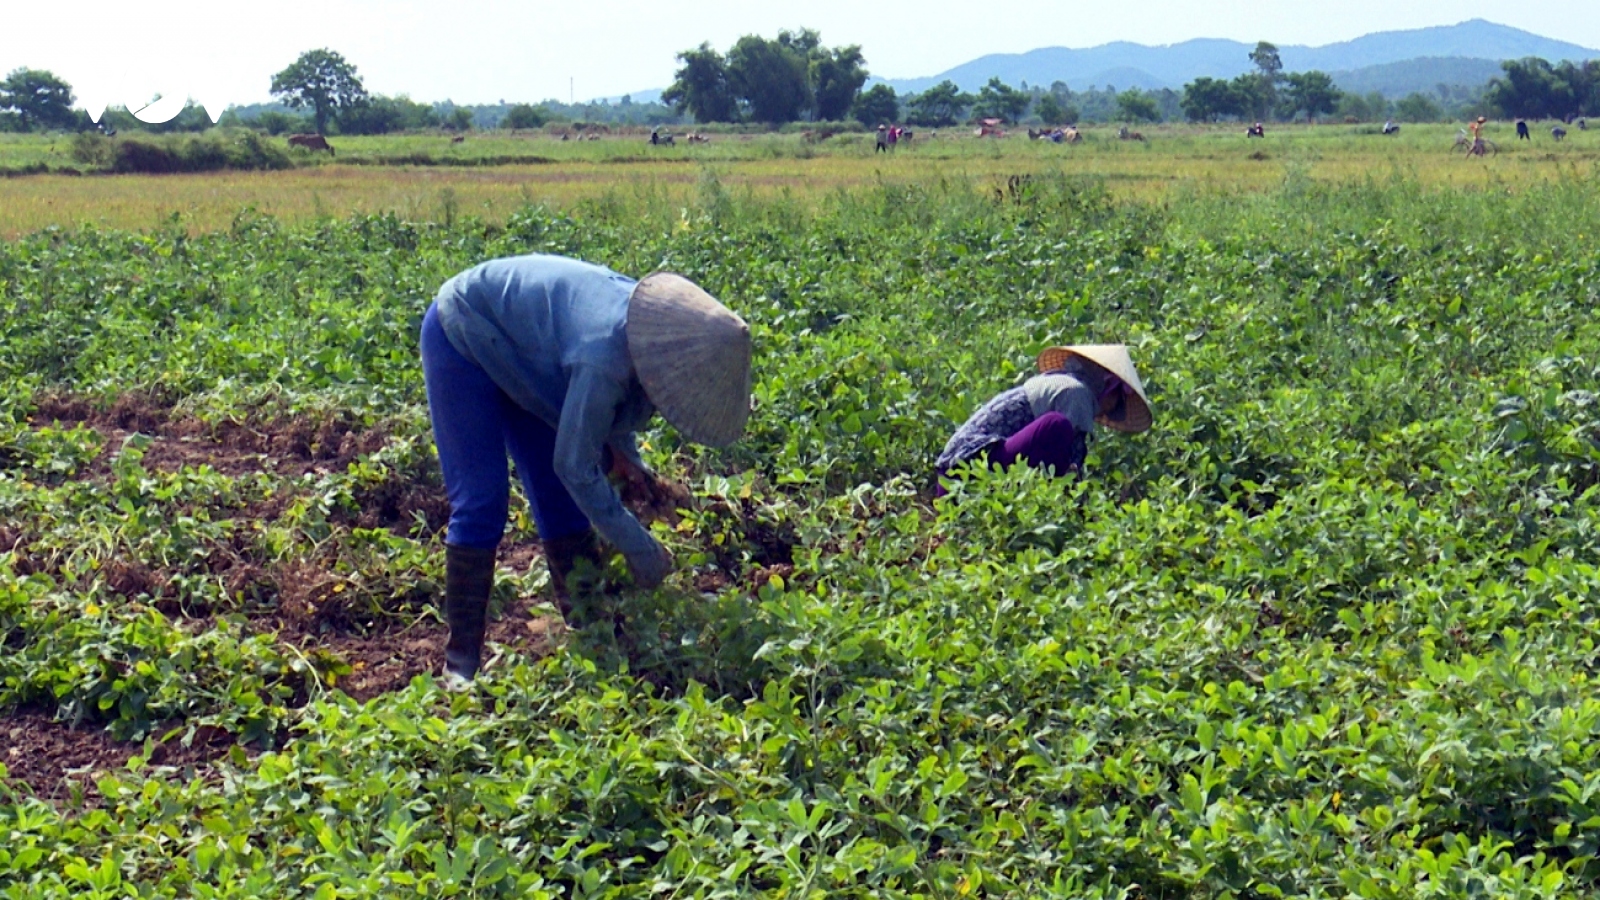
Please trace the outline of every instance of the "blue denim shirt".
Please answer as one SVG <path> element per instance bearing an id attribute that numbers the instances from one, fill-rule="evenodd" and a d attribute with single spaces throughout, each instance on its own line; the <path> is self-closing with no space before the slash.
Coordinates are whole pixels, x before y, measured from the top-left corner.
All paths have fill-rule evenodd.
<path id="1" fill-rule="evenodd" d="M 528 255 L 488 261 L 458 274 L 443 285 L 436 299 L 440 323 L 455 350 L 481 367 L 512 400 L 556 429 L 553 470 L 591 523 L 634 564 L 655 560 L 655 539 L 622 504 L 601 468 L 603 449 L 607 444 L 642 469 L 634 435 L 655 412 L 634 372 L 625 332 L 628 303 L 636 281 L 600 266 L 558 256 Z"/>

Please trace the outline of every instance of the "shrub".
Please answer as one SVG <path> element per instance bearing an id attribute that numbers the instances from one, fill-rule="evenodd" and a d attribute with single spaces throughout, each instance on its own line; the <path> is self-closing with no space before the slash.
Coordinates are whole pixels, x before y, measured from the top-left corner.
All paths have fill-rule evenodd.
<path id="1" fill-rule="evenodd" d="M 91 141 L 82 141 L 85 154 L 101 155 L 105 144 L 111 148 L 110 170 L 119 173 L 164 174 L 221 170 L 225 169 L 264 170 L 289 168 L 293 165 L 285 150 L 271 144 L 258 133 L 251 131 L 227 132 L 213 131 L 202 135 L 172 138 L 125 137 L 115 141 L 94 135 L 104 145 Z M 75 143 L 75 157 L 80 147 Z M 90 160 L 78 157 L 84 163 Z"/>
<path id="2" fill-rule="evenodd" d="M 542 106 L 537 107 L 527 104 L 518 104 L 512 106 L 500 123 L 501 127 L 517 130 L 523 130 L 541 128 L 549 119 L 549 112 Z"/>
<path id="3" fill-rule="evenodd" d="M 115 155 L 113 141 L 102 134 L 91 132 L 81 132 L 73 137 L 71 154 L 76 162 L 101 168 L 108 167 L 113 163 Z"/>
<path id="4" fill-rule="evenodd" d="M 272 135 L 310 131 L 314 126 L 310 117 L 304 116 L 296 116 L 276 111 L 269 110 L 248 121 L 246 124 Z"/>

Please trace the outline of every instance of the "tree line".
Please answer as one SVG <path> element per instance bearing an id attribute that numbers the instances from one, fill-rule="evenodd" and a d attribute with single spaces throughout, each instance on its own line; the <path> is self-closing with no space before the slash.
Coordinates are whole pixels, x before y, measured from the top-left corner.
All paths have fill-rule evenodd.
<path id="1" fill-rule="evenodd" d="M 635 103 L 626 96 L 618 103 L 563 104 L 551 99 L 538 104 L 504 102 L 463 107 L 447 101 L 431 104 L 419 103 L 404 95 L 390 96 L 368 93 L 356 67 L 336 51 L 321 49 L 303 52 L 292 64 L 272 77 L 270 91 L 276 103 L 229 108 L 215 124 L 225 127 L 250 127 L 272 134 L 313 131 L 321 133 L 374 134 L 430 129 L 460 130 L 496 127 L 530 129 L 561 122 L 604 122 L 626 124 L 651 124 L 682 121 L 679 115 L 662 103 Z M 0 131 L 37 131 L 140 130 L 154 132 L 199 132 L 214 125 L 203 107 L 189 102 L 176 117 L 164 123 L 145 123 L 122 105 L 104 110 L 98 127 L 87 111 L 75 107 L 72 85 L 48 70 L 19 68 L 0 81 Z"/>
<path id="2" fill-rule="evenodd" d="M 649 124 L 676 118 L 664 104 L 635 104 L 627 96 L 618 104 L 565 105 L 556 102 L 458 106 L 449 102 L 431 105 L 418 103 L 405 96 L 390 97 L 368 94 L 354 66 L 334 51 L 324 49 L 305 52 L 294 64 L 273 76 L 270 93 L 288 108 L 309 110 L 309 123 L 319 133 L 375 134 L 435 128 L 460 131 L 489 127 L 532 130 L 557 121 L 604 121 Z M 293 118 L 279 111 L 264 111 L 242 122 L 275 131 L 292 126 Z"/>
<path id="3" fill-rule="evenodd" d="M 1508 99 L 1504 88 L 1465 89 L 1441 84 L 1433 94 L 1414 93 L 1395 102 L 1377 92 L 1362 94 L 1341 91 L 1326 71 L 1285 72 L 1278 49 L 1271 42 L 1260 41 L 1249 57 L 1255 69 L 1232 79 L 1198 78 L 1178 90 L 1096 89 L 1075 93 L 1059 80 L 1048 88 L 1008 85 L 994 77 L 974 94 L 947 79 L 921 92 L 902 95 L 883 82 L 862 90 L 870 75 L 859 46 L 825 49 L 817 31 L 805 29 L 769 39 L 754 35 L 743 36 L 724 54 L 707 43 L 678 54 L 674 82 L 661 98 L 676 111 L 701 123 L 759 123 L 776 126 L 798 121 L 858 121 L 866 127 L 899 121 L 918 126 L 945 127 L 984 118 L 1052 125 L 1104 121 L 1151 122 L 1178 119 L 1200 122 L 1231 120 L 1288 121 L 1332 116 L 1361 122 L 1394 118 L 1417 123 L 1526 106 L 1545 107 Z M 1506 63 L 1508 74 L 1551 95 L 1564 96 L 1560 83 L 1579 84 L 1571 66 L 1537 69 L 1526 75 L 1527 63 Z M 1565 91 L 1575 95 L 1589 88 L 1580 86 Z"/>
<path id="4" fill-rule="evenodd" d="M 356 67 L 329 49 L 307 51 L 271 79 L 276 106 L 229 109 L 217 124 L 252 127 L 272 133 L 314 130 L 324 133 L 373 134 L 427 129 L 534 128 L 562 121 L 657 125 L 684 121 L 781 125 L 798 121 L 858 121 L 867 128 L 896 121 L 924 127 L 946 127 L 982 118 L 1053 125 L 1103 121 L 1152 122 L 1182 118 L 1197 122 L 1338 117 L 1362 122 L 1393 118 L 1420 123 L 1489 114 L 1505 117 L 1566 118 L 1600 115 L 1600 59 L 1578 64 L 1531 58 L 1502 62 L 1503 74 L 1477 90 L 1440 85 L 1433 94 L 1414 93 L 1395 102 L 1374 91 L 1364 95 L 1341 91 L 1327 72 L 1285 72 L 1276 46 L 1263 41 L 1249 54 L 1255 69 L 1232 79 L 1196 78 L 1179 91 L 1102 88 L 1075 92 L 1059 81 L 1048 87 L 1011 86 L 994 77 L 974 94 L 947 79 L 921 92 L 902 95 L 883 82 L 863 90 L 870 75 L 860 46 L 825 47 L 817 30 L 803 29 L 770 39 L 747 34 L 723 54 L 706 43 L 676 55 L 680 65 L 659 103 L 636 103 L 626 96 L 620 103 L 562 104 L 558 102 L 472 105 L 418 103 L 407 97 L 367 93 Z M 71 85 L 49 71 L 19 67 L 0 81 L 0 131 L 87 130 L 95 127 L 87 112 L 75 108 Z M 124 107 L 105 111 L 102 128 L 200 132 L 213 124 L 202 108 L 191 103 L 172 121 L 153 125 L 140 121 Z"/>
<path id="5" fill-rule="evenodd" d="M 973 119 L 996 118 L 1015 123 L 1024 120 L 1033 109 L 1047 122 L 1076 120 L 1080 108 L 1072 104 L 1072 93 L 1059 83 L 1048 90 L 1013 87 L 994 77 L 974 95 L 947 79 L 924 91 L 903 96 L 883 82 L 862 90 L 870 75 L 860 46 L 825 47 L 817 30 L 803 29 L 797 32 L 782 31 L 773 39 L 751 34 L 740 38 L 724 54 L 707 43 L 677 54 L 678 67 L 671 85 L 662 95 L 663 102 L 700 123 L 754 123 L 777 126 L 799 121 L 845 121 L 852 118 L 867 127 L 901 121 L 917 126 L 944 127 Z M 1163 115 L 1160 101 L 1133 90 L 1117 97 L 1118 110 L 1133 118 L 1155 120 Z M 1108 104 L 1095 103 L 1096 112 Z"/>
<path id="6" fill-rule="evenodd" d="M 1489 115 L 1505 118 L 1560 119 L 1600 116 L 1600 60 L 1555 63 L 1536 57 L 1501 62 L 1503 73 L 1479 89 L 1466 91 L 1440 84 L 1433 95 L 1414 92 L 1395 102 L 1376 92 L 1363 95 L 1341 92 L 1327 74 L 1315 71 L 1284 74 L 1275 46 L 1264 42 L 1250 55 L 1258 69 L 1230 80 L 1199 78 L 1185 86 L 1182 107 L 1190 121 L 1216 121 L 1224 118 L 1291 119 L 1301 114 L 1311 117 L 1330 114 L 1366 121 L 1389 117 L 1407 121 L 1426 122 Z"/>
<path id="7" fill-rule="evenodd" d="M 1256 120 L 1293 119 L 1302 112 L 1310 119 L 1336 111 L 1341 94 L 1328 74 L 1318 70 L 1286 74 L 1276 45 L 1263 41 L 1248 56 L 1257 69 L 1228 80 L 1202 76 L 1185 85 L 1181 104 L 1184 114 L 1190 121 L 1213 122 L 1226 118 L 1252 119 Z"/>
<path id="8" fill-rule="evenodd" d="M 680 65 L 671 84 L 662 95 L 662 100 L 700 122 L 757 122 L 775 126 L 799 120 L 842 120 L 849 114 L 868 76 L 860 46 L 825 48 L 817 31 L 803 28 L 799 32 L 782 31 L 773 40 L 754 35 L 743 36 L 723 55 L 707 42 L 676 55 Z"/>
<path id="9" fill-rule="evenodd" d="M 1564 61 L 1556 65 L 1539 57 L 1502 62 L 1503 75 L 1492 80 L 1486 92 L 1486 100 L 1503 116 L 1514 117 L 1570 120 L 1579 117 L 1600 116 L 1600 60 L 1590 60 L 1580 64 Z"/>

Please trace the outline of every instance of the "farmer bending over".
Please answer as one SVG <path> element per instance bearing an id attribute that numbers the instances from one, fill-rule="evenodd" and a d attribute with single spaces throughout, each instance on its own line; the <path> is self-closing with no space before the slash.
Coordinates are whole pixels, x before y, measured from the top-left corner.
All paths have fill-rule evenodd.
<path id="1" fill-rule="evenodd" d="M 671 555 L 624 506 L 607 478 L 608 471 L 656 502 L 671 496 L 639 458 L 634 435 L 657 411 L 690 441 L 720 448 L 739 438 L 749 414 L 751 339 L 746 323 L 689 280 L 661 272 L 637 282 L 600 266 L 556 256 L 528 255 L 487 261 L 446 281 L 422 320 L 421 353 L 433 431 L 452 513 L 446 539 L 446 676 L 457 683 L 473 677 L 480 666 L 487 605 L 509 502 L 508 453 L 523 483 L 543 547 L 557 607 L 571 621 L 570 577 L 579 560 L 601 561 L 595 528 L 625 556 L 638 586 L 659 586 L 671 568 Z"/>
<path id="2" fill-rule="evenodd" d="M 978 459 L 1005 469 L 1020 459 L 1036 469 L 1053 469 L 1057 476 L 1080 472 L 1087 450 L 1087 438 L 1097 422 L 1116 431 L 1139 433 L 1149 428 L 1153 418 L 1143 386 L 1124 345 L 1078 345 L 1046 348 L 1036 360 L 1040 373 L 1019 386 L 1002 392 L 975 411 L 950 439 L 936 463 L 941 482 L 936 493 L 945 495 L 942 477 L 958 464 Z"/>

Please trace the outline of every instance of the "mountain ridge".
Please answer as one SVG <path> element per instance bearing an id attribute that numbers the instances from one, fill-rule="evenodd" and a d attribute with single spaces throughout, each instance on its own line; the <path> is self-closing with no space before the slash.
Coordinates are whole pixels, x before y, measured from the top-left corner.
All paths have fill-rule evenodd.
<path id="1" fill-rule="evenodd" d="M 993 76 L 1011 85 L 1048 85 L 1059 79 L 1075 90 L 1113 85 L 1119 88 L 1176 89 L 1198 77 L 1231 78 L 1254 68 L 1247 57 L 1255 44 L 1217 38 L 1200 38 L 1169 45 L 1145 45 L 1122 40 L 1087 48 L 1045 47 L 1017 54 L 987 54 L 935 75 L 903 79 L 872 78 L 868 83 L 887 83 L 899 93 L 919 92 L 947 79 L 965 90 L 976 91 Z M 1373 33 L 1345 41 L 1321 46 L 1287 45 L 1278 47 L 1286 71 L 1318 70 L 1346 74 L 1423 59 L 1461 59 L 1491 62 L 1537 55 L 1554 61 L 1600 59 L 1600 51 L 1480 19 L 1472 19 L 1458 24 Z"/>

